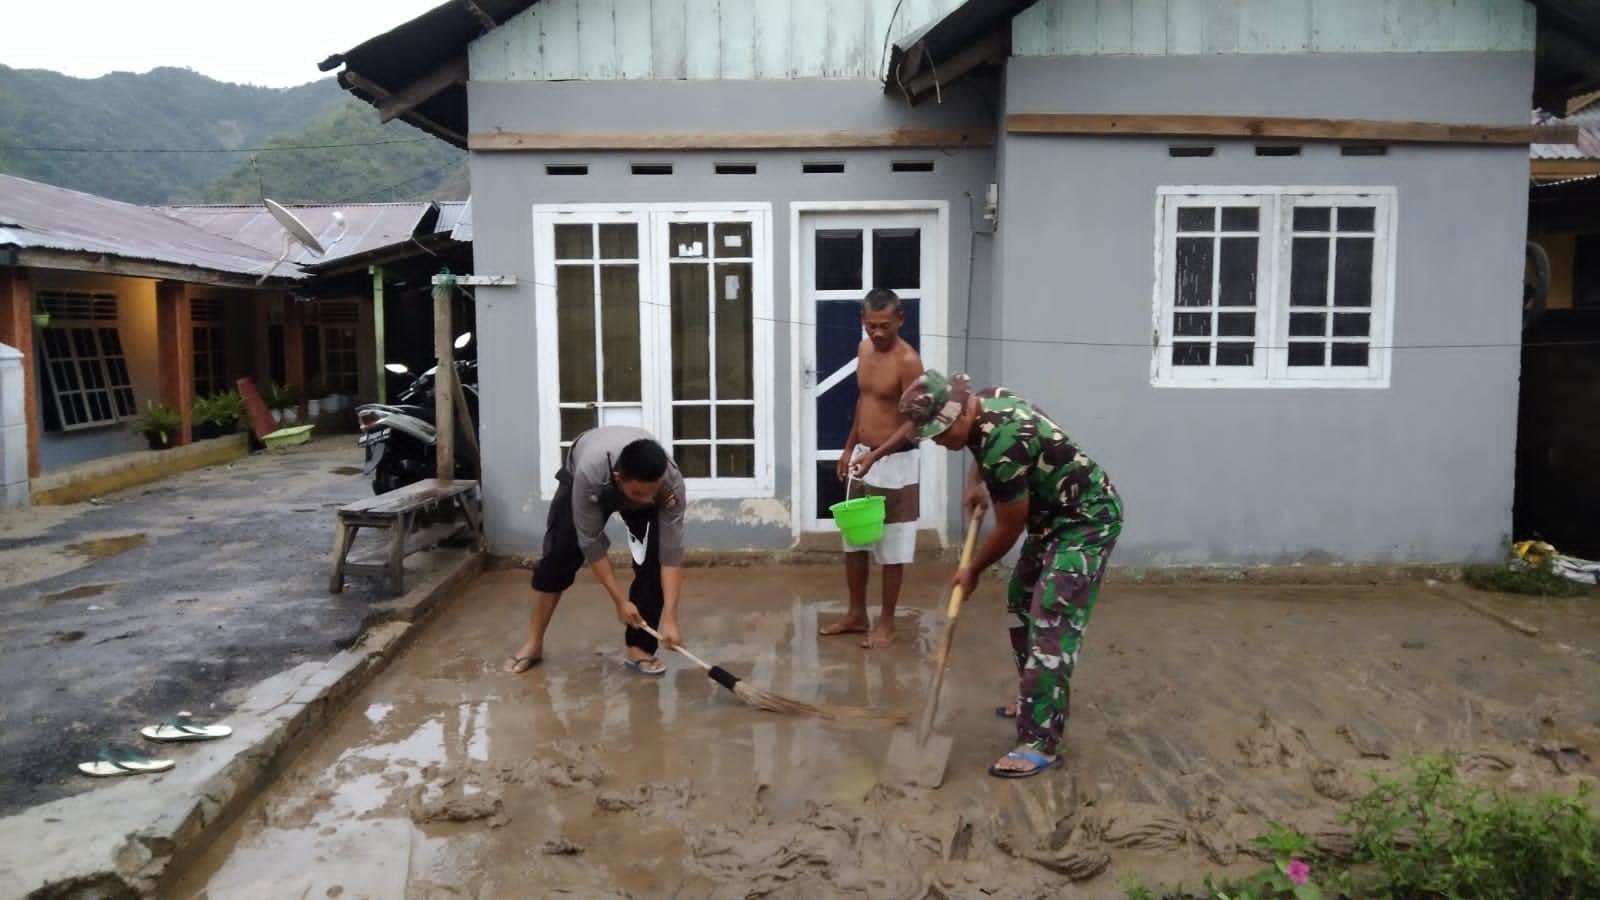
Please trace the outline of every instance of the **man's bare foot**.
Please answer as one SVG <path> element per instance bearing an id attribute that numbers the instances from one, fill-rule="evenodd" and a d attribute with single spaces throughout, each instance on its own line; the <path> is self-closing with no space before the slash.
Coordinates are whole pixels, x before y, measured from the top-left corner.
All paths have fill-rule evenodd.
<path id="1" fill-rule="evenodd" d="M 880 622 L 878 627 L 874 628 L 861 643 L 862 648 L 867 649 L 884 648 L 894 644 L 897 636 L 895 628 L 891 625 L 886 626 Z"/>
<path id="2" fill-rule="evenodd" d="M 1002 718 L 1009 719 L 1014 719 L 1018 716 L 1019 706 L 1015 700 L 1005 705 L 996 708 L 996 715 Z"/>
<path id="3" fill-rule="evenodd" d="M 819 629 L 819 634 L 823 636 L 831 636 L 856 633 L 867 633 L 870 627 L 870 622 L 865 616 L 849 615 Z"/>

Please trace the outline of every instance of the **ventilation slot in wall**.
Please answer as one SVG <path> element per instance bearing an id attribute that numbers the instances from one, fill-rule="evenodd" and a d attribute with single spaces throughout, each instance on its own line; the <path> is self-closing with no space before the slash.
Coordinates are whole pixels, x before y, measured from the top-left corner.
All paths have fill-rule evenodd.
<path id="1" fill-rule="evenodd" d="M 1368 157 L 1385 156 L 1388 149 L 1386 145 L 1367 144 L 1343 145 L 1340 151 L 1342 156 L 1359 157 Z"/>
<path id="2" fill-rule="evenodd" d="M 1175 158 L 1191 158 L 1212 157 L 1216 151 L 1214 146 L 1176 146 L 1169 146 L 1169 156 Z"/>
<path id="3" fill-rule="evenodd" d="M 931 160 L 909 160 L 905 161 L 894 161 L 891 165 L 892 173 L 922 173 L 933 172 L 936 164 Z"/>
<path id="4" fill-rule="evenodd" d="M 714 167 L 715 173 L 719 175 L 757 175 L 757 165 L 752 163 L 717 163 Z"/>
<path id="5" fill-rule="evenodd" d="M 1297 145 L 1256 145 L 1254 154 L 1259 157 L 1289 157 L 1300 156 L 1302 148 Z"/>
<path id="6" fill-rule="evenodd" d="M 633 175 L 650 176 L 673 175 L 673 166 L 670 164 L 632 164 L 630 170 Z"/>
<path id="7" fill-rule="evenodd" d="M 845 170 L 845 164 L 842 162 L 813 162 L 809 163 L 803 163 L 802 170 L 804 174 L 842 174 Z"/>
<path id="8" fill-rule="evenodd" d="M 584 164 L 546 164 L 545 171 L 547 176 L 582 176 L 588 174 L 588 166 Z"/>

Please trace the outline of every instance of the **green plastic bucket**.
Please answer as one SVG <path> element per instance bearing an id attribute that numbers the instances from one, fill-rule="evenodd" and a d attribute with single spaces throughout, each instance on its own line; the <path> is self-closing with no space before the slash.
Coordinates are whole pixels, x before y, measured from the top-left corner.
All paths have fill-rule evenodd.
<path id="1" fill-rule="evenodd" d="M 870 496 L 843 501 L 829 506 L 836 524 L 845 540 L 854 545 L 872 544 L 882 536 L 885 519 L 885 498 L 881 496 Z"/>

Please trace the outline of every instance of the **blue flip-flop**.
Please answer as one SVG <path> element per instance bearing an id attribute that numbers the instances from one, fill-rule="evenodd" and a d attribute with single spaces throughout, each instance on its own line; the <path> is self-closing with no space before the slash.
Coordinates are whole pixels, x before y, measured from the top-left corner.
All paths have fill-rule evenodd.
<path id="1" fill-rule="evenodd" d="M 1017 714 L 1009 712 L 1007 706 L 1002 705 L 995 708 L 995 715 L 1000 718 L 1005 719 L 1015 719 Z"/>
<path id="2" fill-rule="evenodd" d="M 1063 757 L 1059 756 L 1052 760 L 1046 759 L 1043 755 L 1031 750 L 1014 750 L 1007 753 L 1005 759 L 1019 759 L 1032 763 L 1036 768 L 1025 770 L 1002 769 L 997 765 L 990 767 L 988 771 L 992 776 L 1011 779 L 1031 777 L 1043 771 L 1061 766 L 1063 762 Z"/>
<path id="3" fill-rule="evenodd" d="M 656 657 L 650 657 L 643 660 L 637 660 L 625 659 L 624 662 L 628 668 L 641 675 L 648 677 L 659 677 L 664 675 L 666 671 L 665 667 L 658 669 L 647 669 L 643 667 L 643 663 L 650 662 L 660 663 Z"/>

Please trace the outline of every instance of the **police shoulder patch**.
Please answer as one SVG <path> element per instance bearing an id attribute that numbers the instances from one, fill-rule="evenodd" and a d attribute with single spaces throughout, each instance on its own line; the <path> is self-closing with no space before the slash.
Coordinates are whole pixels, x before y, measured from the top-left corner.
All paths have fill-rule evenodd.
<path id="1" fill-rule="evenodd" d="M 668 489 L 663 500 L 663 506 L 666 508 L 674 508 L 678 502 L 677 496 L 674 490 Z"/>

